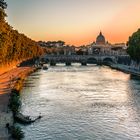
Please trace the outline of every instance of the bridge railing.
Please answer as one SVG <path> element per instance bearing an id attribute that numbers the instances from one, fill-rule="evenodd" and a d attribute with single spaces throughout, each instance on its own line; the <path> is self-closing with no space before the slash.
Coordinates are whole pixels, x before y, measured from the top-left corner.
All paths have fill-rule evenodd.
<path id="1" fill-rule="evenodd" d="M 108 55 L 102 54 L 96 55 L 98 54 L 94 55 L 96 54 L 92 55 L 54 55 L 50 54 L 52 55 L 44 55 L 41 57 L 40 58 L 40 63 L 44 58 L 44 62 L 51 62 L 62 63 L 69 62 L 73 63 L 74 61 L 74 63 L 78 62 L 79 63 L 93 61 L 97 61 L 95 62 L 99 63 L 106 61 L 110 61 L 109 60 L 113 62 L 113 63 L 117 63 L 118 62 L 118 58 L 123 57 L 130 57 L 127 55 L 110 55 L 112 54 Z"/>

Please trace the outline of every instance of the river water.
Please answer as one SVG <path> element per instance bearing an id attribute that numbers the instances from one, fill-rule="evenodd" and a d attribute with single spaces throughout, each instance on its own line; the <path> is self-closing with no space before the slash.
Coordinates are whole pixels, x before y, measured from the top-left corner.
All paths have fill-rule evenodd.
<path id="1" fill-rule="evenodd" d="M 111 69 L 107 67 L 102 67 L 93 65 L 85 66 L 81 66 L 77 64 L 67 67 L 63 65 L 59 65 L 54 67 L 49 67 L 49 71 L 41 70 L 32 74 L 25 82 L 25 84 L 21 94 L 22 104 L 21 112 L 26 115 L 29 115 L 35 117 L 41 113 L 43 118 L 30 125 L 25 126 L 21 126 L 25 132 L 25 136 L 24 140 L 92 140 L 140 140 L 140 81 L 130 78 L 130 75 Z"/>

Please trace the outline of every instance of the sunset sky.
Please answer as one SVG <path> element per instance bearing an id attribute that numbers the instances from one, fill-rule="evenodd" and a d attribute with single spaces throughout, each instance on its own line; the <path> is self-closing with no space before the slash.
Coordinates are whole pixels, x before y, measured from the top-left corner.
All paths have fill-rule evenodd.
<path id="1" fill-rule="evenodd" d="M 94 41 L 101 30 L 109 42 L 114 43 L 126 42 L 129 36 L 140 27 L 140 0 L 4 0 L 8 3 L 8 7 L 6 11 L 8 15 L 7 20 L 12 26 L 20 32 L 25 34 L 29 37 L 37 41 L 40 40 L 48 41 L 49 40 L 63 40 L 68 44 L 79 45 L 88 44 Z"/>

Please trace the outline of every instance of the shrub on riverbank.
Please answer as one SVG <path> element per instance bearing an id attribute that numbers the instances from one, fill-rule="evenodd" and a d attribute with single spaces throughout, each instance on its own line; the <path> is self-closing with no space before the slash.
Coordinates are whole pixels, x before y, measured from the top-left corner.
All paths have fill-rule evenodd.
<path id="1" fill-rule="evenodd" d="M 21 103 L 19 91 L 16 89 L 12 89 L 10 96 L 9 103 L 9 107 L 13 113 L 14 118 L 15 120 L 15 116 L 19 113 L 20 106 L 21 108 Z M 22 140 L 20 139 L 24 138 L 24 134 L 20 127 L 13 125 L 15 126 L 11 126 L 10 131 L 10 132 L 12 136 L 12 138 L 16 139 L 17 140 Z"/>
<path id="2" fill-rule="evenodd" d="M 14 89 L 17 89 L 15 90 L 20 91 L 22 89 L 24 78 L 22 77 L 23 78 L 18 78 L 18 79 L 15 85 L 14 84 Z"/>
<path id="3" fill-rule="evenodd" d="M 21 106 L 21 103 L 19 94 L 17 90 L 13 90 L 11 93 L 9 101 L 9 107 L 13 113 L 14 116 L 18 113 Z"/>
<path id="4" fill-rule="evenodd" d="M 17 140 L 22 140 L 20 139 L 24 138 L 24 133 L 19 126 L 13 126 L 11 129 L 12 138 L 13 138 Z"/>

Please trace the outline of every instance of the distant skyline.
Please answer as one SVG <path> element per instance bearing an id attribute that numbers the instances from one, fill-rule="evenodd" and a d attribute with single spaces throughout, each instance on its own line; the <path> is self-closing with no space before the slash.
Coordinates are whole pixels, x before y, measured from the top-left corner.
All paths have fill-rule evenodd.
<path id="1" fill-rule="evenodd" d="M 4 0 L 8 3 L 8 7 L 6 11 L 8 16 L 7 20 L 11 26 L 12 26 L 20 32 L 37 41 L 41 40 L 46 41 L 58 40 L 62 40 L 66 42 L 66 44 L 75 45 L 77 46 L 91 43 L 95 41 L 96 37 L 99 33 L 101 31 L 109 42 L 114 43 L 122 43 L 122 42 L 126 43 L 128 37 L 140 27 L 140 0 L 9 0 Z"/>

